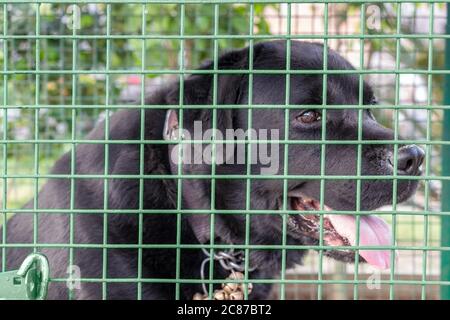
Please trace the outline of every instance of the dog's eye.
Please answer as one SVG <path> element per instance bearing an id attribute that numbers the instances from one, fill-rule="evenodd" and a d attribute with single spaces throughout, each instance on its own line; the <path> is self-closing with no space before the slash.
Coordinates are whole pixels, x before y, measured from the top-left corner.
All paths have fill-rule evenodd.
<path id="1" fill-rule="evenodd" d="M 306 110 L 298 116 L 297 115 L 296 120 L 305 124 L 310 124 L 321 120 L 321 113 L 315 110 Z"/>

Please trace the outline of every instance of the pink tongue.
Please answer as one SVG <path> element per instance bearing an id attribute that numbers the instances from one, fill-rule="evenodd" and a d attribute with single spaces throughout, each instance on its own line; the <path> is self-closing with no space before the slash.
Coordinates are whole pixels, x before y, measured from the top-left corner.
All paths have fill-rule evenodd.
<path id="1" fill-rule="evenodd" d="M 365 215 L 360 217 L 359 245 L 364 246 L 387 246 L 391 245 L 391 230 L 387 223 L 383 220 L 376 216 L 369 216 Z M 351 245 L 356 245 L 356 216 L 346 215 L 336 215 L 332 214 L 327 216 L 338 233 L 348 239 Z M 390 250 L 360 250 L 359 254 L 371 265 L 382 269 L 386 269 L 390 268 Z"/>

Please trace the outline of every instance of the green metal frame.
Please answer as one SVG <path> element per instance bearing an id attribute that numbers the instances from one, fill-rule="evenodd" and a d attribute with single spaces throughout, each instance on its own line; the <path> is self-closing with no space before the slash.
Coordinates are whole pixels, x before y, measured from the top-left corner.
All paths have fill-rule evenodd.
<path id="1" fill-rule="evenodd" d="M 450 281 L 450 252 L 446 250 L 441 252 L 441 280 L 446 282 Z M 441 245 L 446 247 L 450 246 L 450 220 L 449 216 L 445 215 L 441 218 Z M 443 181 L 442 190 L 442 212 L 446 212 L 450 211 L 450 185 L 449 181 Z M 442 175 L 445 176 L 450 175 L 450 147 L 446 144 L 442 149 Z M 449 110 L 445 110 L 444 115 L 444 121 L 443 140 L 450 140 L 450 114 Z M 445 68 L 450 71 L 450 40 L 446 38 Z M 450 286 L 441 286 L 441 298 L 443 299 L 450 300 Z M 450 104 L 450 92 L 445 89 L 444 104 Z M 446 74 L 444 87 L 447 88 L 450 86 L 450 76 Z M 450 23 L 447 22 L 446 29 L 446 33 L 450 35 Z M 450 13 L 450 7 L 447 3 L 447 17 Z"/>
<path id="2" fill-rule="evenodd" d="M 411 143 L 426 146 L 425 172 L 421 177 L 383 176 L 382 180 L 392 180 L 394 191 L 392 209 L 376 213 L 391 219 L 394 240 L 397 235 L 399 219 L 406 216 L 423 218 L 423 244 L 382 246 L 378 249 L 407 252 L 421 251 L 421 279 L 402 280 L 397 277 L 395 255 L 391 255 L 391 272 L 379 283 L 389 288 L 388 298 L 396 299 L 396 286 L 406 285 L 420 287 L 420 297 L 426 300 L 429 286 L 440 287 L 442 300 L 450 298 L 450 90 L 445 90 L 450 84 L 450 25 L 444 35 L 434 32 L 435 1 L 374 0 L 369 2 L 350 0 L 344 3 L 359 6 L 360 33 L 354 34 L 335 34 L 329 32 L 329 6 L 344 1 L 326 0 L 313 1 L 324 5 L 323 33 L 318 34 L 293 33 L 291 22 L 293 18 L 292 5 L 311 1 L 245 0 L 133 0 L 125 3 L 141 6 L 141 34 L 112 34 L 112 5 L 126 2 L 117 0 L 68 1 L 64 0 L 30 1 L 2 1 L 3 26 L 0 38 L 3 43 L 3 66 L 0 72 L 3 84 L 0 151 L 2 155 L 0 176 L 3 186 L 0 213 L 5 231 L 0 242 L 2 262 L 1 274 L 14 272 L 6 269 L 6 249 L 13 247 L 30 248 L 36 254 L 43 248 L 69 248 L 69 265 L 74 263 L 74 250 L 81 248 L 101 248 L 103 253 L 102 277 L 98 279 L 82 278 L 81 282 L 101 282 L 103 298 L 108 298 L 108 283 L 137 282 L 137 299 L 142 299 L 142 284 L 147 283 L 176 283 L 175 299 L 180 299 L 180 284 L 206 282 L 209 286 L 209 296 L 213 295 L 213 284 L 222 283 L 223 279 L 213 279 L 213 263 L 209 264 L 209 279 L 183 279 L 180 274 L 181 250 L 205 248 L 213 255 L 216 249 L 230 249 L 230 245 L 214 243 L 214 218 L 216 214 L 243 214 L 240 210 L 215 210 L 215 180 L 220 179 L 245 179 L 247 183 L 246 194 L 246 229 L 245 244 L 232 247 L 243 250 L 248 257 L 252 249 L 282 250 L 282 271 L 279 279 L 249 279 L 247 258 L 243 282 L 279 284 L 279 299 L 286 299 L 286 286 L 293 284 L 317 285 L 317 299 L 323 299 L 325 285 L 351 286 L 354 300 L 360 297 L 359 289 L 367 280 L 360 277 L 360 264 L 356 262 L 352 279 L 328 279 L 324 277 L 324 250 L 334 248 L 324 244 L 322 227 L 319 246 L 287 245 L 287 214 L 296 212 L 287 209 L 287 188 L 289 179 L 321 180 L 321 199 L 324 199 L 325 181 L 330 180 L 345 180 L 352 179 L 357 181 L 357 207 L 355 211 L 338 211 L 340 213 L 357 215 L 357 225 L 361 215 L 372 214 L 360 208 L 361 181 L 380 179 L 380 176 L 361 175 L 361 160 L 362 146 L 369 144 L 390 144 L 394 146 L 394 173 L 397 166 L 397 151 L 400 144 Z M 144 144 L 172 144 L 174 141 L 146 140 L 144 136 L 145 109 L 174 108 L 179 110 L 179 122 L 183 124 L 183 112 L 188 109 L 212 108 L 212 122 L 215 130 L 218 108 L 248 108 L 248 128 L 252 127 L 252 110 L 276 107 L 272 105 L 253 105 L 250 97 L 247 106 L 217 105 L 217 90 L 213 90 L 213 105 L 183 105 L 183 77 L 188 74 L 213 74 L 213 87 L 217 87 L 219 74 L 249 74 L 249 96 L 252 97 L 254 74 L 280 74 L 286 76 L 285 127 L 286 136 L 268 143 L 281 143 L 284 147 L 285 166 L 282 175 L 264 176 L 251 174 L 249 160 L 246 175 L 217 175 L 213 166 L 210 174 L 184 176 L 180 167 L 177 175 L 144 175 Z M 360 80 L 359 106 L 328 105 L 325 99 L 317 108 L 323 109 L 321 141 L 293 141 L 288 138 L 289 110 L 299 106 L 289 104 L 290 74 L 323 74 L 323 96 L 327 97 L 327 75 L 342 74 L 357 74 L 362 81 L 367 75 L 391 75 L 395 77 L 394 104 L 383 103 L 372 107 L 378 110 L 392 110 L 395 139 L 386 141 L 364 141 L 362 133 L 362 121 L 358 125 L 358 136 L 356 140 L 340 141 L 326 140 L 325 127 L 327 109 L 358 108 L 358 118 L 362 119 L 362 82 Z M 206 179 L 211 181 L 211 210 L 189 210 L 181 208 L 181 191 L 178 192 L 177 209 L 163 211 L 177 216 L 177 238 L 174 244 L 143 244 L 143 215 L 161 213 L 162 210 L 143 209 L 143 188 L 145 179 L 176 179 L 180 191 L 182 187 L 182 179 Z M 251 209 L 250 198 L 251 182 L 260 179 L 277 179 L 283 181 L 284 197 L 281 213 L 283 217 L 283 237 L 281 245 L 250 245 L 250 216 L 254 214 L 273 214 L 273 212 Z M 106 33 L 86 35 L 73 28 L 71 34 L 41 35 L 41 17 L 39 8 L 43 3 L 62 4 L 83 4 L 92 3 L 105 4 Z M 395 68 L 385 69 L 327 70 L 328 43 L 337 39 L 358 41 L 360 46 L 360 65 L 365 67 L 364 50 L 367 40 L 395 40 Z M 396 17 L 402 17 L 402 3 L 424 3 L 430 6 L 429 32 L 419 34 L 404 34 L 401 19 L 397 19 L 394 34 L 366 33 L 366 8 L 368 4 L 380 4 L 391 3 L 396 7 Z M 54 178 L 71 179 L 70 209 L 39 209 L 38 200 L 35 196 L 32 209 L 7 207 L 8 181 L 12 179 L 31 179 L 34 192 L 37 196 L 42 180 Z M 140 105 L 116 104 L 108 89 L 103 104 L 79 104 L 78 99 L 80 89 L 78 81 L 82 75 L 101 75 L 105 77 L 105 87 L 109 89 L 116 75 L 138 75 L 141 80 Z M 34 104 L 14 105 L 9 102 L 8 83 L 17 75 L 34 76 L 36 89 L 50 76 L 61 75 L 72 77 L 70 103 L 43 103 L 40 89 L 34 91 Z M 145 79 L 149 75 L 175 75 L 180 81 L 180 104 L 173 106 L 144 105 Z M 292 144 L 321 144 L 321 166 L 319 175 L 291 175 L 287 171 L 288 147 Z M 290 70 L 291 40 L 321 40 L 325 45 L 323 70 Z M 176 277 L 172 279 L 143 278 L 143 250 L 150 248 L 171 248 L 176 250 Z M 286 39 L 286 70 L 253 70 L 253 46 L 258 40 Z M 325 171 L 325 147 L 334 144 L 357 145 L 357 175 L 326 176 Z M 109 115 L 116 110 L 126 108 L 141 109 L 141 137 L 137 140 L 109 140 Z M 140 173 L 135 175 L 113 175 L 108 173 L 109 145 L 114 144 L 134 144 L 140 144 Z M 165 39 L 176 40 L 179 44 L 179 60 L 177 69 L 146 69 L 145 41 Z M 108 183 L 111 178 L 122 179 L 139 179 L 139 210 L 112 210 L 108 208 Z M 146 29 L 146 7 L 155 4 L 178 4 L 179 34 L 149 34 Z M 255 6 L 260 4 L 278 4 L 286 6 L 287 30 L 281 35 L 254 34 Z M 37 229 L 38 214 L 43 213 L 69 214 L 70 234 L 69 243 L 39 243 Z M 219 41 L 226 39 L 245 40 L 250 47 L 249 70 L 218 70 Z M 286 251 L 312 248 L 318 251 L 317 279 L 292 279 L 286 272 Z M 139 223 L 137 244 L 108 244 L 108 214 L 137 214 Z M 181 244 L 181 215 L 211 213 L 211 241 L 207 244 Z M 136 278 L 108 278 L 107 250 L 119 248 L 133 248 L 138 250 L 138 273 Z M 74 188 L 76 179 L 94 179 L 104 179 L 104 208 L 88 210 L 74 208 Z M 76 147 L 80 143 L 105 145 L 105 166 L 103 174 L 76 175 L 75 162 Z M 70 110 L 71 126 L 69 138 L 41 138 L 39 115 L 41 109 Z M 103 215 L 103 242 L 99 244 L 77 244 L 74 240 L 74 215 L 85 213 Z M 40 169 L 40 149 L 42 145 L 54 146 L 63 144 L 70 145 L 71 174 L 48 174 Z M 219 9 L 224 4 L 247 4 L 249 17 L 247 33 L 242 35 L 220 33 Z M 112 41 L 129 39 L 141 41 L 141 64 L 139 69 L 119 69 L 111 67 Z M 71 68 L 47 69 L 41 65 L 42 45 L 48 40 L 64 40 L 72 42 Z M 212 57 L 214 62 L 213 70 L 194 70 L 186 64 L 184 56 L 186 41 L 194 39 L 211 40 L 213 45 Z M 89 108 L 105 111 L 105 140 L 85 140 L 77 135 L 77 116 Z M 396 199 L 397 183 L 403 179 L 423 181 L 425 202 L 422 210 L 399 210 Z M 8 214 L 32 214 L 34 223 L 33 244 L 8 244 L 6 240 Z M 10 26 L 8 4 L 25 3 L 36 7 L 34 34 L 21 35 L 8 33 Z M 185 25 L 187 5 L 198 4 L 211 6 L 213 21 L 210 35 L 186 35 Z M 413 106 L 400 102 L 400 77 L 409 74 L 419 75 L 427 79 L 427 103 Z M 83 40 L 105 40 L 105 69 L 84 70 L 78 64 L 78 43 Z M 404 69 L 401 65 L 402 39 L 427 39 L 428 64 L 426 69 Z M 424 139 L 399 139 L 400 112 L 411 109 L 426 110 L 426 133 Z M 34 115 L 34 130 L 32 138 L 18 140 L 8 135 L 8 113 L 14 109 L 30 110 Z M 9 44 L 24 38 L 35 42 L 33 55 L 36 63 L 34 68 L 19 70 L 10 67 Z M 8 150 L 18 145 L 33 145 L 33 173 L 9 172 Z M 431 181 L 440 181 L 442 185 L 442 209 L 438 213 L 430 207 L 430 185 Z M 438 70 L 433 62 L 434 52 L 433 41 L 446 41 L 446 67 Z M 428 277 L 428 256 L 430 252 L 439 252 L 441 258 L 440 279 L 433 280 Z M 432 137 L 432 112 L 437 109 L 442 110 L 444 128 L 441 141 Z M 433 77 L 445 77 L 444 103 L 438 106 L 433 99 Z M 432 151 L 436 147 L 442 147 L 442 175 L 438 176 L 431 172 L 430 164 Z M 429 218 L 441 218 L 441 242 L 438 246 L 429 243 L 431 224 Z M 245 143 L 250 150 L 252 143 L 262 143 L 262 140 L 222 141 L 213 136 L 215 143 Z M 359 245 L 359 231 L 353 248 L 356 257 L 361 249 L 376 249 Z M 327 213 L 321 200 L 321 209 L 313 212 L 320 215 L 320 225 L 323 226 L 323 214 Z M 184 141 L 178 138 L 177 143 L 210 143 L 210 141 Z M 66 282 L 67 278 L 50 278 L 49 282 Z M 69 298 L 73 298 L 73 291 L 69 289 Z M 448 15 L 450 9 L 446 0 Z"/>

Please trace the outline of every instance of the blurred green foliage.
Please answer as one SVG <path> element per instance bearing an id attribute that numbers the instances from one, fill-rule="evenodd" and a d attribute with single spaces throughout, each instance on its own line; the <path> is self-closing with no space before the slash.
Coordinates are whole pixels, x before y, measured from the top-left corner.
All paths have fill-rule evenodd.
<path id="1" fill-rule="evenodd" d="M 248 5 L 219 5 L 217 20 L 215 20 L 215 7 L 211 5 L 184 5 L 184 26 L 180 25 L 182 5 L 174 4 L 111 4 L 109 19 L 106 4 L 82 4 L 74 6 L 69 4 L 43 4 L 39 6 L 30 4 L 7 4 L 7 21 L 3 21 L 3 6 L 0 13 L 0 33 L 11 36 L 25 36 L 2 41 L 0 49 L 0 66 L 9 71 L 50 70 L 54 73 L 43 73 L 37 77 L 31 73 L 16 73 L 7 77 L 5 89 L 4 77 L 0 79 L 0 100 L 3 104 L 17 107 L 8 109 L 7 126 L 7 139 L 35 139 L 35 124 L 38 124 L 39 139 L 70 139 L 73 125 L 78 139 L 94 126 L 97 118 L 104 108 L 77 109 L 74 120 L 69 105 L 110 105 L 122 103 L 121 92 L 130 85 L 139 86 L 136 82 L 141 82 L 141 75 L 129 75 L 130 71 L 149 70 L 145 75 L 146 86 L 157 83 L 154 79 L 161 76 L 150 72 L 154 70 L 180 69 L 180 40 L 167 36 L 188 35 L 201 36 L 196 39 L 185 39 L 184 44 L 184 68 L 197 68 L 203 60 L 213 57 L 214 40 L 200 37 L 213 34 L 217 22 L 217 34 L 228 35 L 247 35 L 251 25 Z M 270 5 L 254 5 L 254 33 L 269 34 L 269 26 L 264 16 L 264 9 Z M 246 40 L 237 39 L 218 39 L 219 50 L 246 46 Z M 8 148 L 8 157 L 18 153 L 30 155 L 32 148 L 29 144 Z M 47 148 L 43 146 L 42 158 L 49 157 L 49 153 L 60 154 L 60 148 L 54 145 Z M 102 71 L 107 70 L 125 70 L 126 74 L 114 74 L 107 77 Z M 71 70 L 83 70 L 83 74 L 72 76 Z M 46 109 L 45 105 L 61 105 L 66 107 Z M 23 107 L 29 105 L 42 105 L 38 110 Z M 49 36 L 38 41 L 27 36 Z M 3 132 L 3 114 L 0 114 L 0 132 Z M 159 36 L 151 39 L 138 38 L 144 35 Z M 114 36 L 110 40 L 104 39 L 107 34 Z M 70 35 L 78 35 L 78 39 L 71 39 Z"/>

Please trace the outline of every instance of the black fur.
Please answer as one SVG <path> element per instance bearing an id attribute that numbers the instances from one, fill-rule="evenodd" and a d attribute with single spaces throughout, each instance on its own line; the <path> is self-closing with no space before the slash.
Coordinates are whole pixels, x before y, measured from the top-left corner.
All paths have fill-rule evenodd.
<path id="1" fill-rule="evenodd" d="M 74 264 L 80 266 L 82 278 L 102 279 L 103 264 L 104 218 L 107 218 L 107 245 L 139 244 L 139 214 L 122 212 L 104 215 L 100 213 L 38 213 L 38 243 L 64 244 L 50 248 L 37 246 L 49 258 L 52 278 L 65 278 L 69 259 L 69 233 L 70 217 L 73 217 L 74 237 Z M 250 244 L 282 244 L 281 219 L 276 212 L 283 193 L 283 179 L 254 179 L 251 184 L 251 209 L 274 210 L 274 215 L 251 215 Z M 149 177 L 143 180 L 143 209 L 177 209 L 177 179 L 152 179 L 151 175 L 174 174 L 170 168 L 167 144 L 149 144 L 143 147 L 144 174 Z M 289 110 L 289 139 L 316 140 L 321 138 L 320 125 L 306 128 L 298 125 L 294 119 L 307 104 L 322 104 L 322 75 L 316 74 L 290 75 L 290 104 L 298 104 L 299 108 Z M 107 250 L 107 279 L 130 278 L 130 283 L 107 283 L 107 299 L 137 299 L 138 250 L 114 247 Z M 177 215 L 162 212 L 158 214 L 143 214 L 142 244 L 175 244 L 177 236 Z M 176 249 L 147 247 L 142 250 L 142 278 L 159 279 L 174 279 L 176 274 Z M 254 74 L 253 79 L 253 104 L 285 104 L 286 75 Z M 288 174 L 320 175 L 321 145 L 300 145 L 288 146 Z M 136 178 L 112 179 L 108 183 L 108 210 L 138 209 L 140 180 Z M 327 75 L 327 104 L 358 105 L 359 77 L 356 73 L 343 75 Z M 140 144 L 109 144 L 109 174 L 140 174 Z M 74 208 L 102 210 L 104 206 L 104 178 L 76 178 L 74 184 Z M 357 140 L 357 109 L 352 109 L 327 110 L 327 140 Z M 245 210 L 246 179 L 216 179 L 215 209 Z M 326 146 L 326 175 L 356 175 L 356 145 L 333 144 Z M 227 74 L 218 76 L 217 104 L 248 104 L 248 74 Z M 70 209 L 71 179 L 55 178 L 47 181 L 38 195 L 38 208 L 43 209 Z M 376 144 L 362 146 L 362 175 L 392 175 L 391 157 L 392 146 Z M 140 140 L 140 109 L 117 111 L 110 118 L 109 140 Z M 286 70 L 286 46 L 284 40 L 255 44 L 253 69 Z M 325 187 L 325 203 L 336 210 L 355 210 L 356 182 L 351 180 L 327 180 Z M 245 215 L 216 214 L 215 219 L 216 243 L 243 244 L 245 239 Z M 76 146 L 75 174 L 104 174 L 104 144 L 80 144 Z M 323 45 L 293 41 L 290 65 L 295 70 L 322 70 Z M 184 103 L 188 105 L 213 104 L 213 75 L 191 75 L 184 82 Z M 183 183 L 183 208 L 188 209 L 206 209 L 210 207 L 211 185 L 208 179 L 186 179 Z M 370 210 L 392 202 L 392 180 L 362 181 L 362 210 Z M 258 267 L 249 277 L 271 279 L 279 276 L 281 268 L 281 250 L 251 250 L 251 265 Z M 203 236 L 209 241 L 209 215 L 182 215 L 180 232 L 182 244 L 199 244 L 198 238 Z M 9 220 L 7 227 L 7 244 L 33 244 L 33 214 L 17 214 Z M 285 108 L 253 109 L 252 125 L 256 129 L 280 129 L 280 139 L 285 137 L 284 126 Z M 181 249 L 180 254 L 180 277 L 184 279 L 199 279 L 200 265 L 206 256 L 200 249 Z M 222 109 L 217 111 L 218 129 L 247 128 L 248 108 L 238 109 Z M 162 140 L 166 109 L 147 109 L 145 113 L 145 140 Z M 363 138 L 367 140 L 393 140 L 392 131 L 378 124 L 367 109 L 363 113 Z M 142 296 L 146 299 L 175 299 L 175 284 L 162 283 L 142 283 Z M 218 63 L 218 69 L 249 69 L 248 48 L 223 54 Z M 149 105 L 179 104 L 179 84 L 175 83 L 152 95 L 145 102 Z M 193 120 L 202 120 L 205 128 L 211 127 L 212 109 L 185 109 L 183 127 L 192 129 Z M 100 282 L 83 282 L 81 289 L 74 292 L 78 299 L 102 299 L 102 287 Z M 312 197 L 319 198 L 320 180 L 288 180 L 288 188 L 301 187 L 302 192 Z M 17 268 L 30 250 L 26 248 L 7 248 L 7 270 Z M 333 51 L 329 49 L 328 70 L 352 70 L 350 63 Z M 414 192 L 417 182 L 402 179 L 398 184 L 398 201 L 403 201 Z M 71 170 L 71 154 L 67 153 L 58 160 L 52 170 L 53 174 L 68 174 Z M 64 282 L 51 282 L 49 292 L 49 298 L 62 299 L 67 297 L 68 291 Z M 246 174 L 246 165 L 217 165 L 215 174 Z M 181 284 L 181 298 L 189 299 L 202 289 L 199 284 Z M 250 298 L 263 299 L 268 297 L 271 285 L 256 284 Z M 305 250 L 287 250 L 287 267 L 301 262 Z M 211 173 L 211 166 L 205 165 L 184 166 L 184 173 Z M 104 123 L 100 123 L 89 135 L 87 139 L 104 139 Z M 364 83 L 363 103 L 369 105 L 375 101 L 371 88 Z M 288 244 L 315 244 L 316 240 L 307 238 L 295 239 L 288 236 Z M 222 279 L 229 274 L 216 263 L 214 278 Z M 280 145 L 279 174 L 283 174 L 284 145 Z M 261 164 L 255 164 L 250 167 L 253 174 L 258 174 Z M 212 63 L 207 63 L 201 69 L 213 69 Z M 25 208 L 33 208 L 32 200 Z M 205 227 L 193 230 L 192 225 Z M 329 256 L 340 257 L 328 251 Z"/>

